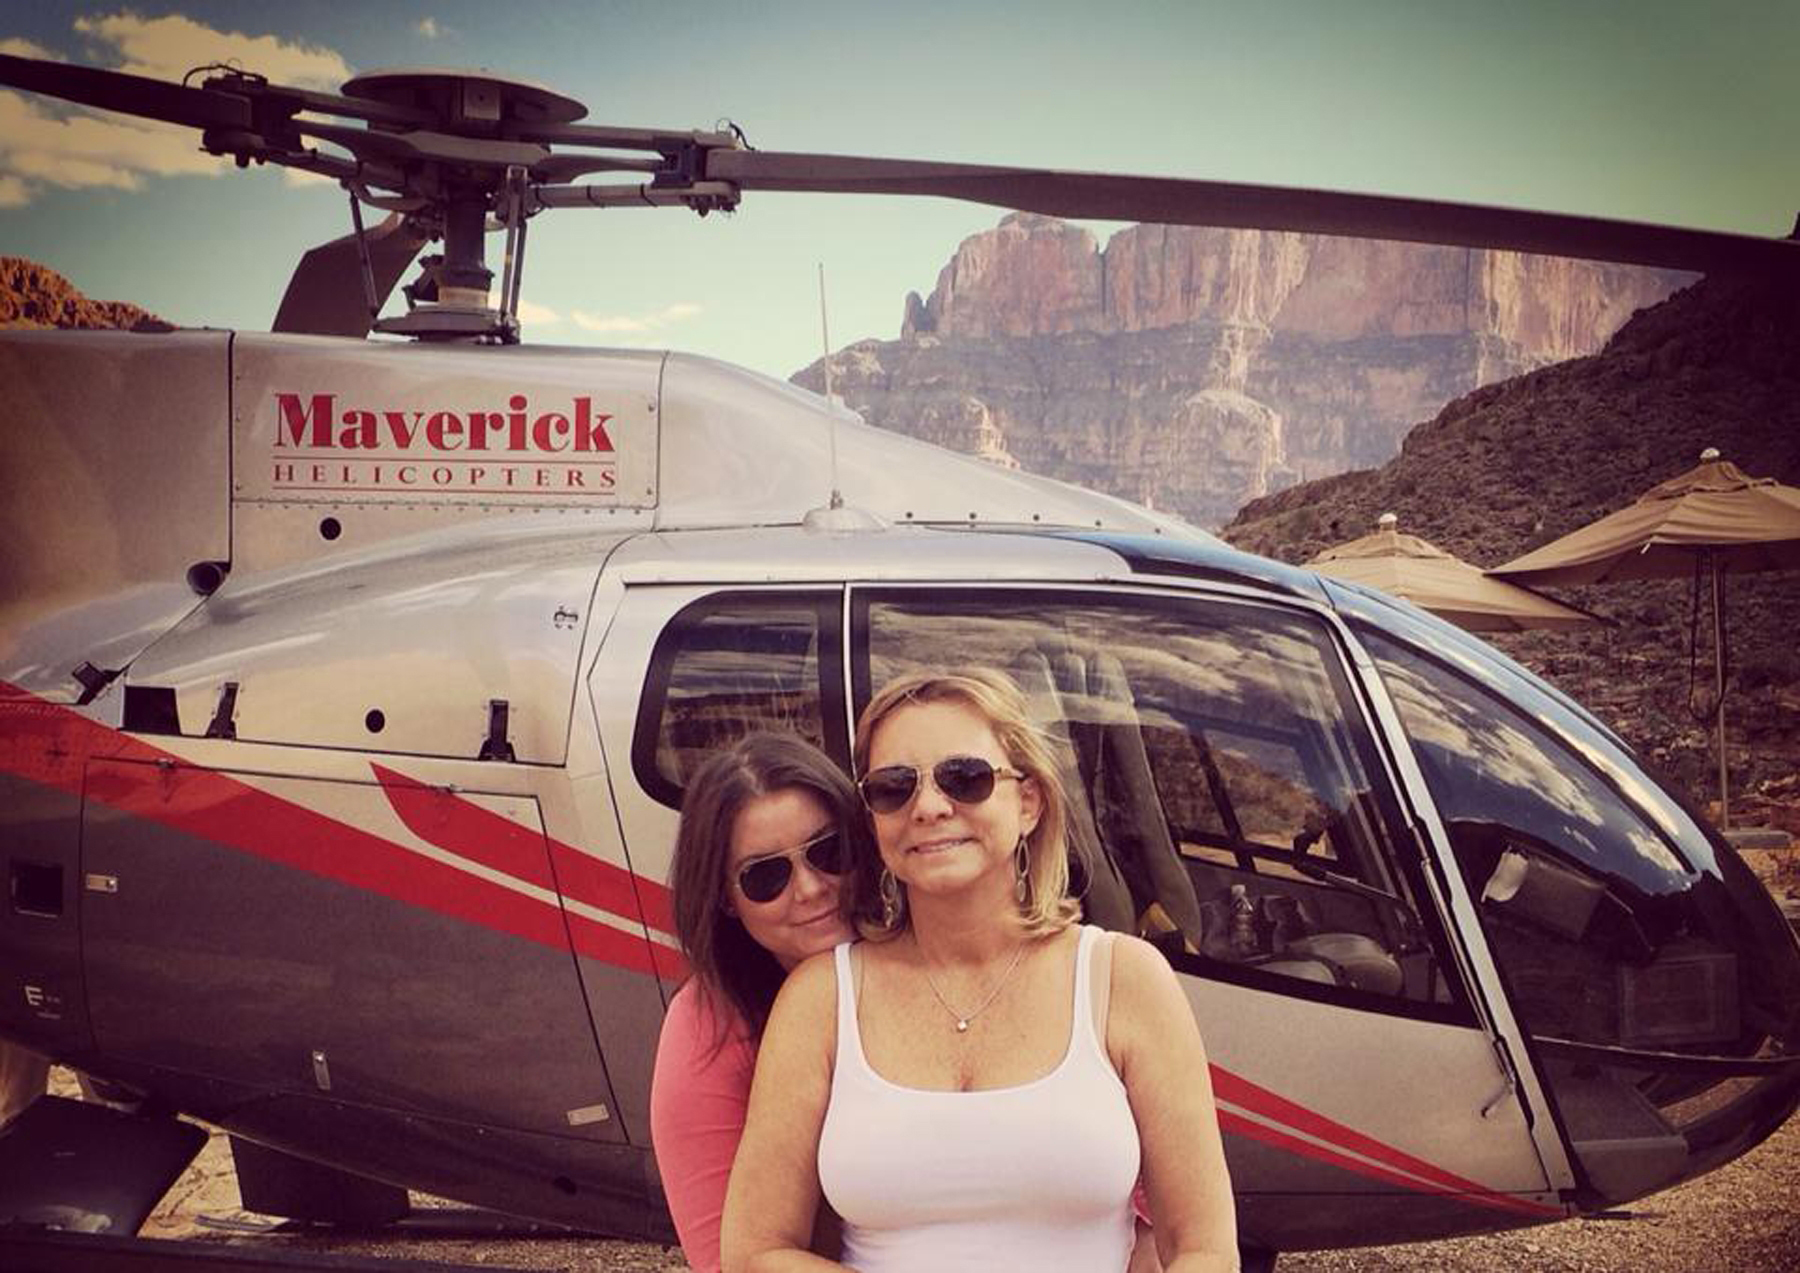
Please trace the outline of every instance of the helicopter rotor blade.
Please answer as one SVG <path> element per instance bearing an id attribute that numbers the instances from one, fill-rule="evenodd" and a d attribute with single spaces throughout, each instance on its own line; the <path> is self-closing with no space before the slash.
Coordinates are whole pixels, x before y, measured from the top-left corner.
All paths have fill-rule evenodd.
<path id="1" fill-rule="evenodd" d="M 208 77 L 197 87 L 121 72 L 42 59 L 0 54 L 0 84 L 106 110 L 204 129 L 249 129 L 257 117 L 256 105 L 262 106 L 263 123 L 289 119 L 303 111 L 354 119 L 397 128 L 430 128 L 438 119 L 431 112 L 397 104 L 272 84 L 257 75 L 226 69 Z"/>
<path id="2" fill-rule="evenodd" d="M 316 246 L 304 254 L 291 277 L 271 330 L 276 332 L 365 337 L 372 328 L 376 314 L 370 312 L 362 280 L 362 263 L 355 233 Z M 396 212 L 365 233 L 373 280 L 377 313 L 408 266 L 432 235 L 419 221 Z"/>
<path id="3" fill-rule="evenodd" d="M 201 129 L 249 129 L 254 114 L 249 101 L 235 93 L 191 87 L 127 73 L 10 55 L 0 55 L 0 84 L 39 93 L 83 105 Z"/>
<path id="4" fill-rule="evenodd" d="M 706 178 L 731 182 L 745 191 L 830 192 L 945 197 L 1060 217 L 1274 230 L 1508 250 L 1705 272 L 1762 274 L 1800 270 L 1800 241 L 1472 204 L 1239 183 L 829 155 L 724 149 L 707 154 Z"/>

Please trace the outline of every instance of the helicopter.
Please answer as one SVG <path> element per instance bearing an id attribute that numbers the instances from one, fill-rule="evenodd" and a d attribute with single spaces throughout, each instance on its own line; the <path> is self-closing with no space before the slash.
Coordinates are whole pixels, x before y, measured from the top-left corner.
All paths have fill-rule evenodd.
<path id="1" fill-rule="evenodd" d="M 874 429 L 830 399 L 697 355 L 521 344 L 518 314 L 529 220 L 553 208 L 651 205 L 721 213 L 756 191 L 939 196 L 1063 216 L 1280 229 L 1524 250 L 1793 280 L 1800 243 L 1505 209 L 1214 182 L 751 150 L 738 133 L 595 127 L 572 97 L 484 72 L 374 71 L 327 95 L 220 68 L 191 84 L 0 55 L 0 84 L 197 129 L 208 152 L 324 174 L 351 193 L 352 231 L 301 258 L 269 332 L 193 330 L 0 334 L 0 465 L 10 484 L 0 623 L 1 1038 L 78 1069 L 117 1105 L 40 1097 L 6 1129 L 0 1220 L 131 1234 L 196 1148 L 189 1114 L 231 1132 L 246 1207 L 305 1218 L 393 1218 L 412 1188 L 503 1213 L 627 1237 L 671 1236 L 647 1125 L 651 1064 L 664 1005 L 684 974 L 665 883 L 684 782 L 710 750 L 758 728 L 797 731 L 849 768 L 851 723 L 887 680 L 920 669 L 975 663 L 1010 673 L 1055 741 L 1071 799 L 1088 921 L 1150 938 L 1175 969 L 1205 1034 L 1246 1249 L 1254 1255 L 1477 1233 L 1608 1211 L 1736 1158 L 1800 1107 L 1800 945 L 1759 883 L 1714 829 L 1587 709 L 1466 632 L 1379 593 L 1239 552 L 1174 517 Z M 433 240 L 399 317 L 379 317 L 399 279 Z M 490 232 L 505 241 L 498 286 L 484 254 Z"/>

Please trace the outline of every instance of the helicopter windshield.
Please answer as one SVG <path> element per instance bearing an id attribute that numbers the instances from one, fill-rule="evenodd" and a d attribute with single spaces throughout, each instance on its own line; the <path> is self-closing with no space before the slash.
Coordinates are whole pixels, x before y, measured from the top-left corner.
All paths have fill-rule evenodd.
<path id="1" fill-rule="evenodd" d="M 1737 1152 L 1774 1128 L 1793 1106 L 1797 1072 L 1786 1056 L 1796 1039 L 1800 954 L 1754 877 L 1733 853 L 1715 846 L 1695 820 L 1659 789 L 1650 808 L 1639 798 L 1650 785 L 1616 743 L 1520 679 L 1501 696 L 1433 655 L 1360 624 L 1358 629 L 1395 702 L 1513 1004 L 1551 1088 L 1563 1126 L 1592 1188 L 1607 1201 L 1622 1202 L 1706 1169 L 1726 1144 Z M 1485 672 L 1503 676 L 1506 666 L 1495 658 Z"/>

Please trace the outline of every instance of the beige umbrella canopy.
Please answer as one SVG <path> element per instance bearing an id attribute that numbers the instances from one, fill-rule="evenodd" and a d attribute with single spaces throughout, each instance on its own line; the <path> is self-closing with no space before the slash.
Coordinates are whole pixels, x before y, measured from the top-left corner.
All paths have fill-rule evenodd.
<path id="1" fill-rule="evenodd" d="M 1800 489 L 1747 475 L 1709 448 L 1697 467 L 1650 490 L 1636 502 L 1499 567 L 1490 573 L 1521 583 L 1570 585 L 1692 575 L 1698 557 L 1725 572 L 1800 568 Z"/>
<path id="2" fill-rule="evenodd" d="M 1372 587 L 1397 596 L 1469 630 L 1479 632 L 1512 631 L 1540 628 L 1572 629 L 1597 622 L 1589 615 L 1521 586 L 1489 578 L 1483 571 L 1421 538 L 1398 532 L 1395 514 L 1384 514 L 1375 533 L 1322 551 L 1307 564 L 1319 573 Z"/>
<path id="3" fill-rule="evenodd" d="M 1493 570 L 1491 574 L 1521 583 L 1569 585 L 1660 578 L 1686 578 L 1710 569 L 1714 623 L 1716 717 L 1722 826 L 1729 827 L 1728 782 L 1725 752 L 1723 574 L 1800 568 L 1800 490 L 1765 478 L 1750 477 L 1709 447 L 1696 467 L 1648 491 L 1634 503 Z"/>

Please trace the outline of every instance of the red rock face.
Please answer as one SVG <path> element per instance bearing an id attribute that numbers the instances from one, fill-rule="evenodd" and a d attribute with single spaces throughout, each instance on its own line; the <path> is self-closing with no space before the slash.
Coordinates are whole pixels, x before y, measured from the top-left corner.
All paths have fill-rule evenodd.
<path id="1" fill-rule="evenodd" d="M 89 300 L 57 272 L 22 257 L 0 257 L 0 327 L 101 329 L 106 328 L 134 329 L 145 325 L 166 326 L 161 319 L 138 306 L 124 302 Z"/>
<path id="2" fill-rule="evenodd" d="M 940 273 L 936 287 L 922 314 L 908 314 L 908 335 L 916 322 L 919 331 L 968 337 L 1024 336 L 1095 329 L 1100 317 L 1101 256 L 1093 234 L 1055 219 L 1028 214 L 1006 216 L 997 229 L 967 239 Z"/>
<path id="3" fill-rule="evenodd" d="M 1306 237 L 1285 233 L 1142 225 L 1122 230 L 1109 241 L 1104 254 L 1107 312 L 1114 330 L 1140 331 L 1199 322 L 1240 323 L 1268 326 L 1306 276 L 1311 250 Z"/>
<path id="4" fill-rule="evenodd" d="M 1381 463 L 1396 453 L 1406 431 L 1453 399 L 1493 381 L 1596 350 L 1635 310 L 1663 298 L 1688 275 L 1509 253 L 1272 232 L 1140 225 L 1115 233 L 1103 249 L 1090 233 L 1052 218 L 1017 213 L 960 245 L 928 299 L 910 295 L 899 342 L 862 342 L 834 356 L 837 391 L 871 422 L 957 449 L 1011 459 L 1025 467 L 1217 525 L 1246 501 L 1299 481 Z M 823 382 L 817 364 L 794 378 L 811 388 Z"/>
<path id="5" fill-rule="evenodd" d="M 1687 279 L 1669 272 L 1516 253 L 1260 231 L 1141 225 L 1117 232 L 1102 250 L 1090 233 L 1052 218 L 1014 213 L 995 229 L 967 239 L 943 270 L 931 298 L 910 310 L 902 338 L 927 332 L 943 337 L 1041 336 L 1077 331 L 1104 333 L 1142 331 L 1194 323 L 1245 323 L 1327 340 L 1469 334 L 1492 335 L 1514 343 L 1527 358 L 1560 359 L 1596 350 L 1637 308 L 1656 302 Z"/>

